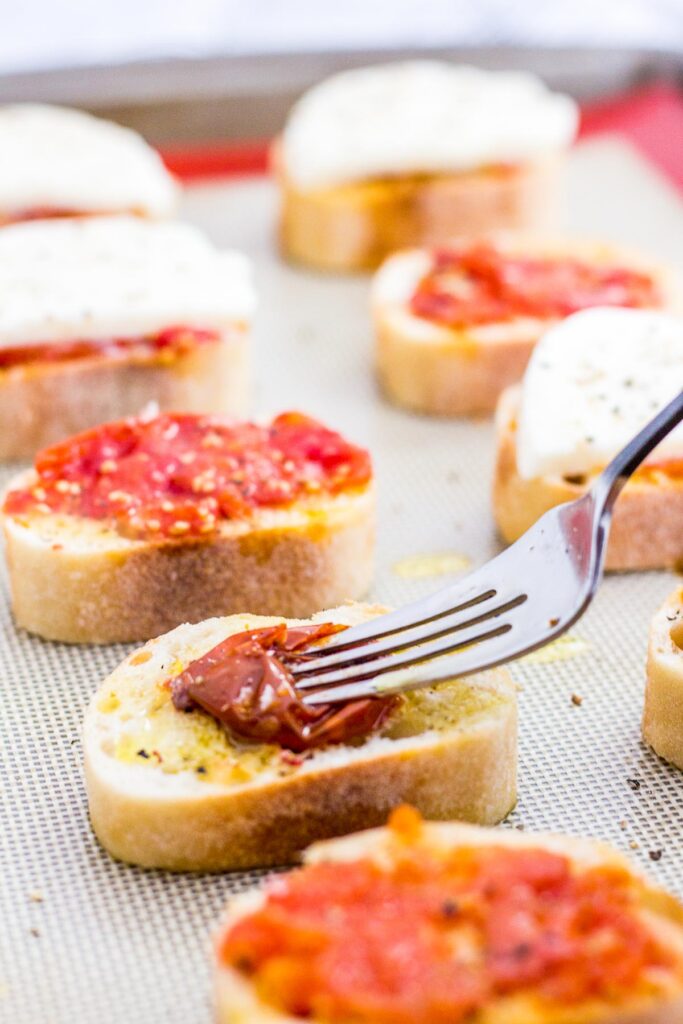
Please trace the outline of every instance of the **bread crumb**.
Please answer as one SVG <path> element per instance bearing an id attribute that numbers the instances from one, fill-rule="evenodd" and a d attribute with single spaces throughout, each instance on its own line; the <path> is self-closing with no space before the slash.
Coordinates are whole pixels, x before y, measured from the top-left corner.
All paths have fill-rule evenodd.
<path id="1" fill-rule="evenodd" d="M 631 840 L 629 844 L 630 848 L 633 850 L 639 849 L 639 845 L 637 841 L 633 840 Z"/>
<path id="2" fill-rule="evenodd" d="M 583 698 L 579 695 L 574 692 L 571 696 L 571 701 L 573 705 L 577 706 L 581 706 L 583 702 Z"/>
<path id="3" fill-rule="evenodd" d="M 44 898 L 43 892 L 39 889 L 33 889 L 28 892 L 28 897 L 30 901 L 35 903 L 39 903 L 43 902 Z"/>

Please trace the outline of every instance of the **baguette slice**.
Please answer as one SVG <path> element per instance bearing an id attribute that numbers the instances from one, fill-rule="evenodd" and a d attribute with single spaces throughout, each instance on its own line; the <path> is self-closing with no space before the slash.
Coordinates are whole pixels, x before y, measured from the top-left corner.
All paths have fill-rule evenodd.
<path id="1" fill-rule="evenodd" d="M 391 252 L 415 245 L 430 245 L 447 241 L 457 235 L 474 235 L 493 230 L 543 231 L 556 225 L 561 157 L 550 157 L 517 166 L 438 174 L 401 175 L 312 190 L 303 190 L 290 179 L 276 143 L 272 160 L 281 196 L 279 231 L 281 250 L 292 261 L 327 271 L 355 271 L 375 269 Z"/>
<path id="2" fill-rule="evenodd" d="M 410 249 L 391 256 L 378 271 L 373 282 L 372 305 L 376 339 L 376 362 L 380 385 L 390 400 L 405 408 L 434 415 L 455 416 L 476 416 L 492 414 L 501 391 L 521 379 L 536 342 L 557 318 L 516 317 L 510 320 L 456 328 L 412 314 L 410 300 L 421 279 L 431 268 L 431 253 L 425 249 Z M 678 283 L 669 268 L 648 263 L 636 254 L 597 242 L 539 240 L 530 236 L 501 234 L 482 239 L 493 243 L 497 251 L 507 255 L 578 259 L 589 265 L 622 267 L 647 274 L 655 283 L 661 297 L 660 308 L 673 309 L 681 305 Z"/>
<path id="3" fill-rule="evenodd" d="M 74 433 L 112 419 L 137 414 L 152 400 L 164 411 L 175 410 L 243 414 L 248 392 L 248 329 L 255 303 L 250 264 L 240 253 L 217 250 L 201 232 L 188 225 L 123 216 L 37 221 L 4 228 L 0 233 L 0 294 L 10 297 L 0 305 L 0 459 L 31 459 L 36 451 Z"/>
<path id="4" fill-rule="evenodd" d="M 373 575 L 375 500 L 372 484 L 363 488 L 322 499 L 301 501 L 284 509 L 259 509 L 246 519 L 224 521 L 208 540 L 172 539 L 165 542 L 129 539 L 103 521 L 67 515 L 32 513 L 3 517 L 13 614 L 17 625 L 44 638 L 70 643 L 110 643 L 146 640 L 178 625 L 252 606 L 263 614 L 307 615 L 321 607 L 366 593 Z M 26 486 L 35 479 L 30 472 L 14 479 L 9 488 Z"/>
<path id="5" fill-rule="evenodd" d="M 289 863 L 311 841 L 383 822 L 389 810 L 408 799 L 427 816 L 493 823 L 503 818 L 514 805 L 516 780 L 516 690 L 505 669 L 489 672 L 467 680 L 457 680 L 406 696 L 377 733 L 361 743 L 325 746 L 300 757 L 273 745 L 234 745 L 223 728 L 201 710 L 186 714 L 175 710 L 168 689 L 159 685 L 231 634 L 283 621 L 239 614 L 179 627 L 135 652 L 107 679 L 89 705 L 84 724 L 85 773 L 92 825 L 101 843 L 115 858 L 145 866 L 175 870 L 214 871 Z M 380 607 L 353 604 L 316 614 L 312 621 L 353 625 L 385 611 Z"/>
<path id="6" fill-rule="evenodd" d="M 673 965 L 638 985 L 634 978 L 624 990 L 612 993 L 610 999 L 595 997 L 579 1002 L 551 1000 L 526 987 L 498 996 L 471 1014 L 449 1018 L 449 1024 L 466 1020 L 470 1024 L 679 1024 L 683 1019 L 683 908 L 676 900 L 641 877 L 621 854 L 601 842 L 565 836 L 485 829 L 458 823 L 423 823 L 407 832 L 403 821 L 399 832 L 397 814 L 388 827 L 314 844 L 304 855 L 306 865 L 340 864 L 367 859 L 382 868 L 426 854 L 430 856 L 481 847 L 493 847 L 514 850 L 544 850 L 570 859 L 574 873 L 601 867 L 628 872 L 635 896 L 634 916 L 672 957 Z M 264 894 L 251 892 L 232 899 L 215 943 L 214 972 L 218 1024 L 295 1024 L 305 1018 L 287 1015 L 265 1000 L 245 973 L 225 963 L 219 952 L 225 936 L 240 920 L 264 906 Z M 432 1020 L 415 1010 L 413 1019 L 423 1024 L 432 1024 Z M 329 1017 L 305 1017 L 312 1024 L 327 1024 Z M 548 908 L 548 919 L 552 922 L 552 906 Z M 530 921 L 528 939 L 533 942 Z M 348 977 L 358 966 L 355 960 Z M 447 1020 L 442 1014 L 437 1021 Z"/>
<path id="7" fill-rule="evenodd" d="M 683 560 L 683 478 L 658 474 L 637 475 L 628 482 L 615 505 L 606 558 L 606 568 L 610 570 L 639 570 L 673 568 Z M 525 479 L 520 476 L 517 464 L 516 428 L 520 394 L 519 387 L 511 387 L 501 394 L 497 414 L 497 446 L 493 492 L 493 509 L 499 532 L 506 542 L 511 543 L 517 539 L 551 508 L 581 496 L 592 482 L 590 477 L 577 482 L 562 476 L 553 476 Z"/>
<path id="8" fill-rule="evenodd" d="M 195 345 L 189 351 L 166 358 L 119 358 L 97 354 L 63 362 L 44 361 L 0 371 L 0 461 L 28 460 L 41 449 L 70 435 L 105 421 L 138 414 L 152 399 L 161 411 L 180 409 L 190 412 L 227 413 L 238 416 L 245 414 L 249 383 L 249 337 L 245 325 L 236 324 L 213 340 Z"/>
<path id="9" fill-rule="evenodd" d="M 679 768 L 683 770 L 683 589 L 678 589 L 669 598 L 655 616 L 651 624 L 648 651 L 643 727 L 643 738 L 659 755 Z"/>
<path id="10" fill-rule="evenodd" d="M 0 106 L 0 151 L 4 155 L 0 177 L 0 224 L 43 218 L 111 214 L 134 214 L 152 219 L 167 218 L 173 214 L 179 198 L 179 186 L 166 169 L 159 154 L 135 131 L 76 109 L 38 103 L 19 103 Z"/>

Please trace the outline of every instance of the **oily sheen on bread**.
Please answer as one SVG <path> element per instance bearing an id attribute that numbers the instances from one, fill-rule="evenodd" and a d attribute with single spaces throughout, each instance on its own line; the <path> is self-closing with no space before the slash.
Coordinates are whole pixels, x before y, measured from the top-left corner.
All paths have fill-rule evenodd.
<path id="1" fill-rule="evenodd" d="M 663 758 L 683 770 L 683 591 L 679 587 L 667 600 L 654 616 L 650 629 L 648 652 L 644 711 L 642 728 L 644 740 Z"/>
<path id="2" fill-rule="evenodd" d="M 186 713 L 175 709 L 166 681 L 229 636 L 283 621 L 244 614 L 182 626 L 152 641 L 126 659 L 102 685 L 87 711 L 84 727 L 85 772 L 92 826 L 102 845 L 116 858 L 144 866 L 175 870 L 218 871 L 291 862 L 309 842 L 382 822 L 393 806 L 410 799 L 426 816 L 492 823 L 504 818 L 515 802 L 516 768 L 516 690 L 505 669 L 450 682 L 403 697 L 379 730 L 366 739 L 318 747 L 300 756 L 273 744 L 234 742 L 224 728 L 201 709 Z M 383 612 L 376 606 L 352 604 L 316 614 L 311 621 L 353 625 Z"/>
<path id="3" fill-rule="evenodd" d="M 361 1022 L 365 1024 L 442 1024 L 674 1024 L 683 1020 L 683 910 L 678 902 L 636 873 L 625 857 L 603 843 L 565 836 L 484 829 L 458 823 L 414 823 L 404 807 L 394 814 L 388 827 L 315 844 L 306 852 L 304 873 L 281 878 L 263 893 L 251 892 L 232 899 L 215 942 L 214 971 L 217 1020 L 221 1024 L 294 1024 L 305 1019 L 319 1024 Z M 537 891 L 539 917 L 521 907 L 523 890 L 492 869 L 483 896 L 460 894 L 452 885 L 429 889 L 427 865 L 439 866 L 450 857 L 456 873 L 459 857 L 466 863 L 488 856 L 514 859 L 530 891 Z M 433 932 L 434 955 L 445 956 L 438 925 L 452 937 L 450 971 L 429 973 L 428 961 L 417 975 L 410 970 L 415 956 L 407 947 L 415 943 L 424 958 L 427 951 L 415 929 L 405 928 L 405 966 L 388 977 L 383 974 L 381 929 L 391 942 L 404 914 L 416 911 L 410 895 L 419 884 L 426 904 L 418 911 Z M 321 941 L 327 931 L 344 929 L 344 907 L 354 907 L 353 886 L 374 873 L 373 888 L 394 870 L 400 883 L 395 908 L 386 897 L 353 918 L 356 940 L 326 959 Z M 290 904 L 290 927 L 299 929 L 299 952 L 278 953 L 288 940 L 279 938 L 272 915 L 268 932 L 257 922 L 271 892 L 274 902 L 283 901 L 288 883 L 301 894 Z M 302 1015 L 279 1007 L 284 975 L 295 985 L 297 957 L 306 958 L 300 972 Z M 604 894 L 617 884 L 624 895 L 616 899 L 614 932 L 599 921 L 606 904 L 591 903 L 591 888 L 597 893 L 602 885 Z M 640 943 L 645 956 L 667 964 L 620 970 L 620 942 L 627 961 L 633 952 L 631 941 Z M 583 878 L 586 908 L 573 925 L 559 922 L 559 910 L 575 913 L 568 893 L 581 890 Z M 306 918 L 305 871 L 319 874 L 314 897 L 323 907 Z M 477 899 L 490 908 L 505 905 L 483 937 L 476 909 Z M 541 949 L 565 926 L 571 936 L 568 947 L 558 940 L 545 960 Z M 490 971 L 497 978 L 483 994 L 474 981 Z M 319 1005 L 331 1007 L 310 1014 L 307 996 L 313 987 Z M 321 882 L 322 873 L 335 888 L 334 907 Z M 550 988 L 563 971 L 563 995 Z M 463 997 L 460 1006 L 453 995 L 454 975 Z M 332 997 L 320 995 L 323 976 Z M 612 971 L 612 980 L 603 979 L 601 971 Z M 355 1012 L 343 1013 L 344 1004 L 354 1006 Z M 249 958 L 255 954 L 262 971 Z M 439 1003 L 440 990 L 449 1002 Z"/>
<path id="4" fill-rule="evenodd" d="M 617 500 L 614 510 L 606 557 L 606 568 L 610 570 L 642 570 L 675 567 L 683 558 L 683 477 L 664 473 L 635 475 L 627 484 Z M 497 446 L 493 490 L 493 509 L 499 532 L 506 542 L 513 543 L 547 511 L 556 505 L 579 498 L 591 483 L 590 477 L 577 479 L 557 475 L 525 479 L 520 476 L 517 461 L 517 414 L 519 406 L 519 388 L 511 387 L 501 394 L 496 417 Z"/>
<path id="5" fill-rule="evenodd" d="M 418 315 L 411 307 L 411 300 L 424 275 L 432 270 L 435 253 L 427 248 L 406 250 L 390 256 L 375 275 L 372 292 L 372 309 L 375 328 L 377 373 L 382 390 L 393 403 L 418 412 L 448 416 L 478 416 L 492 413 L 501 392 L 521 379 L 536 342 L 559 317 L 551 315 L 535 316 L 516 314 L 505 319 L 476 321 L 466 326 L 454 326 L 437 318 Z M 496 234 L 453 245 L 454 251 L 490 252 L 522 261 L 529 260 L 573 260 L 590 268 L 619 268 L 631 274 L 644 275 L 652 282 L 652 301 L 636 303 L 674 309 L 681 302 L 676 280 L 669 269 L 646 262 L 639 255 L 599 242 L 539 239 L 528 235 Z M 568 282 L 560 276 L 548 284 L 558 292 L 547 294 L 546 299 L 564 298 L 572 302 L 571 287 L 583 288 L 582 281 Z M 465 275 L 460 284 L 467 290 Z M 605 287 L 597 294 L 607 295 Z"/>

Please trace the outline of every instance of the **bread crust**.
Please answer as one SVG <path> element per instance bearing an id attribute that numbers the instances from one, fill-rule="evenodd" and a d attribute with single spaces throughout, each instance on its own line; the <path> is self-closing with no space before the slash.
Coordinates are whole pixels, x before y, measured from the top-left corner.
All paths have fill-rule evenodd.
<path id="1" fill-rule="evenodd" d="M 618 571 L 674 568 L 683 561 L 683 483 L 674 479 L 663 482 L 637 478 L 628 483 L 619 497 L 614 509 L 606 557 L 606 569 Z M 520 394 L 518 386 L 506 390 L 501 396 L 497 413 L 497 445 L 493 491 L 494 516 L 501 536 L 508 543 L 515 541 L 547 511 L 558 504 L 574 500 L 586 492 L 589 483 L 573 483 L 562 477 L 520 478 L 517 467 L 515 424 Z"/>
<path id="2" fill-rule="evenodd" d="M 311 760 L 283 777 L 271 775 L 236 786 L 190 780 L 186 785 L 168 784 L 163 773 L 152 765 L 120 765 L 103 747 L 98 697 L 93 698 L 84 723 L 84 760 L 91 821 L 99 841 L 115 858 L 141 865 L 178 871 L 219 871 L 291 863 L 309 842 L 383 822 L 392 808 L 409 799 L 428 817 L 446 819 L 454 816 L 486 824 L 499 821 L 510 811 L 516 800 L 516 691 L 505 669 L 481 676 L 481 685 L 494 688 L 501 697 L 472 720 L 417 736 L 381 741 L 379 746 L 365 748 L 334 748 L 342 753 Z M 353 606 L 316 614 L 314 621 L 360 622 L 384 611 L 377 607 Z M 220 635 L 265 624 L 251 616 L 247 628 L 242 617 L 234 626 L 227 622 Z M 100 688 L 103 694 L 115 689 L 117 672 Z M 132 671 L 124 664 L 116 672 Z"/>
<path id="3" fill-rule="evenodd" d="M 413 330 L 410 313 L 400 318 L 392 309 L 377 310 L 375 317 L 376 366 L 379 383 L 383 393 L 392 403 L 412 411 L 446 417 L 474 417 L 491 415 L 501 391 L 521 378 L 536 343 L 544 331 L 541 326 L 488 342 L 481 343 L 465 330 L 436 328 L 441 336 L 425 344 Z"/>
<path id="4" fill-rule="evenodd" d="M 0 371 L 0 460 L 30 460 L 39 449 L 100 423 L 137 414 L 151 401 L 156 401 L 161 411 L 212 412 L 239 416 L 245 412 L 248 390 L 248 341 L 246 329 L 236 327 L 224 333 L 219 341 L 199 344 L 190 351 L 167 360 L 126 359 L 95 356 L 64 362 L 42 362 Z"/>
<path id="5" fill-rule="evenodd" d="M 447 240 L 457 235 L 471 235 L 499 229 L 540 231 L 552 227 L 557 220 L 558 190 L 562 156 L 556 156 L 501 171 L 489 170 L 462 173 L 389 178 L 312 191 L 302 191 L 291 180 L 283 163 L 280 144 L 276 142 L 272 152 L 272 162 L 279 185 L 281 198 L 279 236 L 282 253 L 292 261 L 323 270 L 350 271 L 374 269 L 390 252 L 413 245 L 429 245 Z"/>
<path id="6" fill-rule="evenodd" d="M 667 600 L 655 615 L 650 628 L 647 663 L 644 711 L 642 726 L 643 739 L 654 749 L 657 754 L 677 767 L 683 770 L 683 589 L 678 588 Z"/>
<path id="7" fill-rule="evenodd" d="M 544 1006 L 523 996 L 501 999 L 499 1003 L 468 1018 L 471 1024 L 680 1024 L 683 1020 L 683 985 L 679 980 L 667 998 L 642 996 L 621 1007 L 607 1006 L 596 1001 L 580 1006 Z M 262 1002 L 246 978 L 237 971 L 220 963 L 218 956 L 220 936 L 243 916 L 259 908 L 263 898 L 260 893 L 250 892 L 232 899 L 216 940 L 214 956 L 214 990 L 217 1024 L 300 1024 L 301 1019 L 282 1013 Z M 624 864 L 634 873 L 628 861 L 603 843 L 569 837 L 476 828 L 458 823 L 428 823 L 423 826 L 424 843 L 434 842 L 441 846 L 469 845 L 542 846 L 575 859 L 593 864 Z M 642 895 L 642 913 L 651 927 L 683 961 L 683 908 L 672 896 L 645 882 Z M 349 860 L 367 856 L 383 859 L 391 856 L 392 842 L 385 828 L 314 845 L 305 855 L 305 861 Z"/>
<path id="8" fill-rule="evenodd" d="M 390 256 L 375 278 L 373 308 L 376 343 L 376 367 L 381 388 L 390 401 L 409 410 L 440 416 L 485 416 L 493 412 L 501 392 L 521 379 L 535 345 L 540 338 L 557 320 L 522 318 L 466 328 L 453 328 L 413 315 L 407 305 L 421 274 L 412 275 L 408 265 L 417 256 L 414 249 Z M 597 242 L 553 241 L 515 235 L 492 235 L 482 240 L 491 241 L 501 252 L 576 258 L 595 264 L 612 263 L 644 271 L 655 279 L 662 295 L 661 309 L 674 309 L 680 306 L 679 284 L 668 269 L 647 263 L 636 254 Z M 399 272 L 402 262 L 407 270 L 405 286 L 391 297 L 383 294 L 382 278 L 394 264 Z"/>

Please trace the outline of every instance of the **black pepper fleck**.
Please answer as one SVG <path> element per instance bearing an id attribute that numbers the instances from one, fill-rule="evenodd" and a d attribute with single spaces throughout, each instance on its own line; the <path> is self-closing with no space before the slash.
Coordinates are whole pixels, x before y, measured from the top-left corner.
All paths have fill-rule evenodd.
<path id="1" fill-rule="evenodd" d="M 441 905 L 441 912 L 444 918 L 449 919 L 455 918 L 459 913 L 459 907 L 456 901 L 447 898 Z"/>

